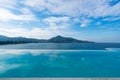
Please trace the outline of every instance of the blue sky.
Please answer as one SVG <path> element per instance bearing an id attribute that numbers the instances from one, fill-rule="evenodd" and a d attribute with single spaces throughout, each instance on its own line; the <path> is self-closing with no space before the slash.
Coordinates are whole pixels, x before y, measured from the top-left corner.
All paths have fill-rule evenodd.
<path id="1" fill-rule="evenodd" d="M 4 35 L 12 37 L 20 36 L 27 37 L 42 39 L 47 39 L 54 36 L 59 35 L 70 37 L 72 37 L 83 40 L 87 40 L 99 42 L 120 42 L 120 0 L 0 0 L 0 35 Z"/>

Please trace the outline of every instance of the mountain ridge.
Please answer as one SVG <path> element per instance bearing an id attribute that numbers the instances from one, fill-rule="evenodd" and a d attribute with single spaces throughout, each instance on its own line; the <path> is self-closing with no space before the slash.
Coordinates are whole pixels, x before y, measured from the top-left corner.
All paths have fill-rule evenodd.
<path id="1" fill-rule="evenodd" d="M 49 39 L 37 39 L 33 38 L 19 37 L 9 37 L 1 35 L 0 36 L 0 44 L 8 44 L 12 43 L 10 44 L 14 43 L 12 44 L 23 43 L 95 43 L 91 41 L 86 41 L 80 40 L 70 37 L 64 37 L 59 35 L 51 38 Z"/>

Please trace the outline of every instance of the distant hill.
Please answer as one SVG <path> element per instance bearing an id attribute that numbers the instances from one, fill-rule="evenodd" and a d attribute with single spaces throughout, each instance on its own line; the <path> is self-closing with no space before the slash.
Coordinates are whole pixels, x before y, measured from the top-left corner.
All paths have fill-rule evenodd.
<path id="1" fill-rule="evenodd" d="M 85 41 L 79 40 L 69 37 L 63 37 L 58 35 L 58 36 L 52 38 L 48 40 L 48 42 L 57 43 L 90 43 L 90 41 Z"/>
<path id="2" fill-rule="evenodd" d="M 38 42 L 40 40 L 38 39 L 31 38 L 19 37 L 9 37 L 1 35 L 0 36 L 0 41 L 14 41 L 21 42 L 19 41 L 30 42 Z"/>
<path id="3" fill-rule="evenodd" d="M 45 39 L 47 40 L 43 39 L 36 39 L 32 38 L 18 37 L 9 37 L 1 35 L 0 36 L 0 44 L 13 44 L 26 43 L 95 43 L 90 41 L 85 41 L 79 40 L 69 37 L 63 37 L 58 35 L 58 36 L 50 38 L 51 39 Z"/>
<path id="4" fill-rule="evenodd" d="M 13 44 L 26 43 L 36 43 L 40 41 L 39 39 L 30 38 L 20 37 L 9 37 L 1 35 L 0 36 L 0 44 Z"/>

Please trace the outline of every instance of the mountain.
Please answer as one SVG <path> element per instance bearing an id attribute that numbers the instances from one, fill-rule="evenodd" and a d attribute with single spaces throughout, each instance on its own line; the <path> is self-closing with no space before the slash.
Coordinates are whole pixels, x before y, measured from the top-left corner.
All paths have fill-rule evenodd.
<path id="1" fill-rule="evenodd" d="M 8 37 L 1 35 L 0 36 L 0 41 L 4 41 L 9 40 L 9 37 Z"/>
<path id="2" fill-rule="evenodd" d="M 9 37 L 1 35 L 0 36 L 0 44 L 12 44 L 25 43 L 95 43 L 90 41 L 85 41 L 79 40 L 69 37 L 63 37 L 59 35 L 55 37 L 53 37 L 47 40 L 43 39 L 36 39 L 32 38 L 18 37 Z"/>
<path id="3" fill-rule="evenodd" d="M 57 36 L 52 38 L 48 40 L 48 42 L 57 43 L 92 43 L 94 42 L 86 41 L 79 40 L 69 37 L 63 37 L 59 35 Z"/>
<path id="4" fill-rule="evenodd" d="M 30 38 L 20 37 L 9 37 L 1 35 L 0 36 L 0 44 L 12 44 L 25 43 L 36 43 L 40 41 L 39 39 Z"/>
<path id="5" fill-rule="evenodd" d="M 40 40 L 38 39 L 31 38 L 19 37 L 9 37 L 1 35 L 0 36 L 0 41 L 14 41 L 21 42 L 19 41 L 28 42 L 38 42 Z"/>

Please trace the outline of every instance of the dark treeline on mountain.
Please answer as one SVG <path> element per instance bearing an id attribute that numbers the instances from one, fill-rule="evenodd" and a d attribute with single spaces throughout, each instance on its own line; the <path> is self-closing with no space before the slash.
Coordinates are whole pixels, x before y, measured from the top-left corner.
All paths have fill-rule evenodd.
<path id="1" fill-rule="evenodd" d="M 79 40 L 69 37 L 64 37 L 57 35 L 59 36 L 53 37 L 52 38 L 48 40 L 48 42 L 55 43 L 94 43 L 90 41 L 85 41 Z"/>
<path id="2" fill-rule="evenodd" d="M 59 36 L 53 37 L 49 39 L 36 39 L 32 38 L 18 37 L 8 37 L 0 35 L 0 45 L 7 44 L 16 44 L 29 43 L 95 43 L 90 41 L 85 41 L 76 39 L 69 37 L 65 37 Z"/>
<path id="3" fill-rule="evenodd" d="M 18 44 L 25 43 L 29 43 L 24 41 L 17 42 L 19 41 L 0 41 L 0 43 L 1 45 L 6 44 Z"/>

